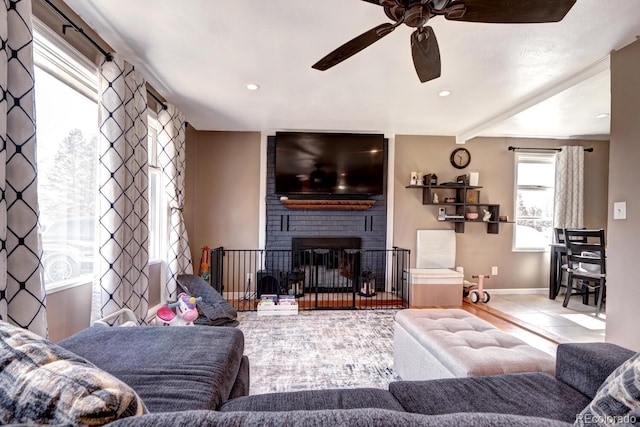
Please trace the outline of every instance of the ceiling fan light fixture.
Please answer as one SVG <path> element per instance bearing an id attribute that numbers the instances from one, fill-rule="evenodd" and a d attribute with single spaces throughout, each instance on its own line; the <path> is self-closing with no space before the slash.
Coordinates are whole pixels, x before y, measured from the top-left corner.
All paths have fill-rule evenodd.
<path id="1" fill-rule="evenodd" d="M 256 91 L 260 89 L 260 85 L 256 83 L 247 83 L 245 87 L 250 91 Z"/>
<path id="2" fill-rule="evenodd" d="M 442 90 L 438 92 L 438 96 L 442 97 L 446 97 L 450 96 L 452 92 L 449 90 Z"/>

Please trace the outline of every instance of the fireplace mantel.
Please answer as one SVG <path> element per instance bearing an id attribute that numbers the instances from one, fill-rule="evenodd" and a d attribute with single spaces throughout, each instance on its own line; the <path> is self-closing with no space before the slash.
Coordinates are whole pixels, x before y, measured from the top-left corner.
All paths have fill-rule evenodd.
<path id="1" fill-rule="evenodd" d="M 281 203 L 288 209 L 324 210 L 366 210 L 371 208 L 375 204 L 375 200 L 320 200 L 310 199 L 306 200 L 302 199 L 281 199 Z"/>

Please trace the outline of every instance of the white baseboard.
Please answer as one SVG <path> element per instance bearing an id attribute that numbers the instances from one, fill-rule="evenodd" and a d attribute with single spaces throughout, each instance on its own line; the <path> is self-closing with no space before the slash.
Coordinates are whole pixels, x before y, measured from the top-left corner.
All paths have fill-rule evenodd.
<path id="1" fill-rule="evenodd" d="M 548 294 L 549 290 L 548 288 L 525 288 L 503 289 L 491 289 L 485 287 L 485 290 L 491 294 Z"/>

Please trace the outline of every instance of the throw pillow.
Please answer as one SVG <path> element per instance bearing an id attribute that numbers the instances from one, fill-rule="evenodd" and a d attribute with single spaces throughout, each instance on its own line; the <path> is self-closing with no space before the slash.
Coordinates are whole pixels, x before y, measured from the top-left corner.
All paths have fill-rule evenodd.
<path id="1" fill-rule="evenodd" d="M 177 284 L 188 294 L 195 297 L 202 297 L 201 301 L 197 303 L 198 309 L 204 315 L 193 323 L 197 324 L 201 324 L 217 326 L 236 326 L 240 323 L 236 321 L 237 311 L 211 286 L 199 276 L 191 274 L 186 274 L 177 276 Z"/>
<path id="2" fill-rule="evenodd" d="M 628 423 L 631 412 L 640 408 L 640 352 L 626 361 L 612 372 L 598 390 L 594 398 L 586 408 L 577 416 L 575 425 L 613 425 L 623 423 Z"/>
<path id="3" fill-rule="evenodd" d="M 127 385 L 113 376 L 99 369 L 89 362 L 69 351 L 52 343 L 29 331 L 0 321 L 0 423 L 88 425 L 102 425 L 121 418 L 147 413 L 147 409 L 137 394 Z"/>

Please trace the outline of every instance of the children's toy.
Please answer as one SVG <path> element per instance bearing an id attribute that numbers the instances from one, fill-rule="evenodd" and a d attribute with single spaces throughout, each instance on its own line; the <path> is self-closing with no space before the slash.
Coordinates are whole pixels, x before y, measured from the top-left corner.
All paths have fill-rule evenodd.
<path id="1" fill-rule="evenodd" d="M 93 322 L 91 326 L 100 326 L 104 327 L 117 326 L 138 326 L 139 324 L 135 315 L 129 308 L 123 308 L 113 313 Z"/>
<path id="2" fill-rule="evenodd" d="M 202 279 L 206 281 L 209 280 L 209 276 L 210 272 L 209 273 L 210 261 L 210 250 L 208 246 L 204 246 L 201 258 L 200 267 L 200 275 Z"/>
<path id="3" fill-rule="evenodd" d="M 479 279 L 477 283 L 470 282 L 465 280 L 464 283 L 463 296 L 468 296 L 472 303 L 477 303 L 480 301 L 487 304 L 490 300 L 490 294 L 483 289 L 483 279 L 489 279 L 491 275 L 472 275 L 472 278 L 476 278 Z"/>
<path id="4" fill-rule="evenodd" d="M 198 310 L 195 304 L 203 299 L 200 297 L 194 297 L 184 293 L 180 293 L 176 302 L 167 304 L 167 306 L 162 307 L 158 310 L 157 315 L 158 319 L 162 322 L 164 326 L 193 326 L 193 321 L 198 318 Z M 174 307 L 177 311 L 173 311 Z"/>

